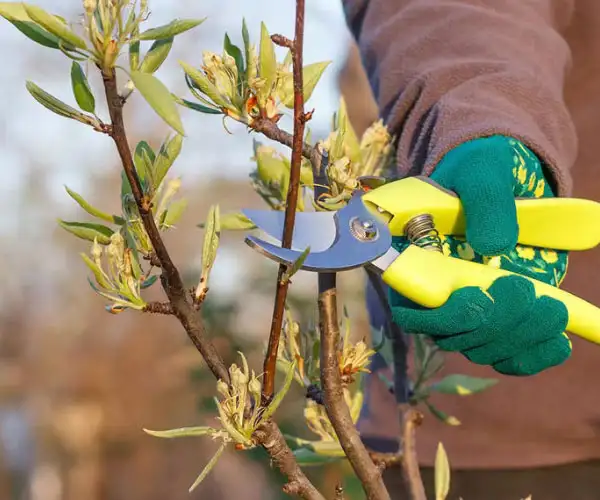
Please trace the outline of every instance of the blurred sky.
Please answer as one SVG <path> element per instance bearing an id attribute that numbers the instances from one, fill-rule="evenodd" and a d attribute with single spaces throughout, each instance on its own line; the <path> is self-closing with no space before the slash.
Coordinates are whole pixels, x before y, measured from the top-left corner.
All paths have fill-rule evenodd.
<path id="1" fill-rule="evenodd" d="M 41 168 L 50 175 L 47 182 L 55 201 L 73 206 L 63 188 L 64 183 L 80 192 L 86 192 L 89 171 L 113 167 L 114 145 L 103 136 L 76 122 L 57 116 L 41 107 L 25 90 L 25 81 L 30 80 L 70 104 L 74 104 L 70 86 L 69 71 L 71 62 L 59 52 L 41 46 L 29 40 L 5 20 L 0 18 L 0 44 L 3 53 L 0 87 L 0 152 L 2 175 L 0 198 L 3 213 L 18 204 L 19 188 L 28 172 L 26 163 Z M 265 22 L 271 33 L 277 32 L 292 37 L 294 26 L 294 0 L 205 0 L 201 2 L 189 0 L 150 0 L 151 16 L 146 26 L 150 27 L 169 22 L 174 18 L 209 18 L 200 27 L 177 37 L 169 59 L 156 74 L 173 92 L 186 96 L 183 74 L 176 61 L 180 58 L 199 67 L 203 49 L 221 52 L 224 32 L 228 32 L 234 43 L 241 44 L 241 21 L 245 16 L 253 43 L 257 41 L 261 21 Z M 223 131 L 221 118 L 181 110 L 188 138 L 176 166 L 177 172 L 185 176 L 246 176 L 249 170 L 252 138 L 241 127 L 231 126 L 232 136 Z M 335 84 L 336 73 L 344 59 L 347 36 L 340 0 L 307 0 L 305 63 L 327 60 L 333 61 L 306 108 L 316 107 L 317 111 L 310 125 L 316 135 L 324 132 L 338 103 L 338 94 Z M 136 114 L 129 116 L 130 130 L 143 137 L 145 126 L 160 127 L 161 123 L 147 105 L 136 95 Z M 81 2 L 77 0 L 38 0 L 33 3 L 74 22 L 81 11 Z M 106 118 L 103 99 L 96 71 L 92 71 L 91 82 L 96 94 L 101 117 Z"/>

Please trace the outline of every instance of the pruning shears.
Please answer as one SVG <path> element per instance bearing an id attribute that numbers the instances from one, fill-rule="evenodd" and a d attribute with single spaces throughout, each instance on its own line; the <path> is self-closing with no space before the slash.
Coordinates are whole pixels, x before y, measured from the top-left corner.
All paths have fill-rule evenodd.
<path id="1" fill-rule="evenodd" d="M 465 216 L 459 197 L 426 177 L 415 176 L 389 182 L 368 180 L 354 191 L 347 205 L 336 212 L 297 212 L 291 249 L 280 247 L 284 224 L 284 213 L 280 211 L 260 210 L 243 210 L 244 215 L 259 229 L 276 241 L 272 243 L 251 235 L 246 236 L 246 243 L 272 260 L 292 266 L 303 256 L 300 269 L 316 272 L 338 272 L 365 266 L 379 273 L 385 283 L 407 298 L 427 308 L 442 306 L 453 292 L 465 286 L 478 286 L 486 290 L 496 279 L 515 273 L 487 265 L 445 255 L 435 244 L 436 235 L 465 236 Z M 522 245 L 569 251 L 588 250 L 600 244 L 600 202 L 575 198 L 516 198 L 516 204 L 519 229 L 518 243 Z M 575 295 L 535 279 L 523 276 L 533 282 L 537 295 L 546 295 L 561 301 L 566 305 L 569 315 L 567 330 L 589 341 L 600 344 L 600 308 Z M 398 252 L 391 245 L 393 236 L 406 236 L 410 242 L 405 250 Z"/>

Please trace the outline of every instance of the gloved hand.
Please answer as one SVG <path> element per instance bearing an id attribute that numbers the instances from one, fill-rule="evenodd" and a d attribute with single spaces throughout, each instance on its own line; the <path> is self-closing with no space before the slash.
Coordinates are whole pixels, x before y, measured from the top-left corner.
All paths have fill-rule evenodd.
<path id="1" fill-rule="evenodd" d="M 466 287 L 455 292 L 444 305 L 436 309 L 425 309 L 391 290 L 390 301 L 394 319 L 407 333 L 421 333 L 430 336 L 442 350 L 460 352 L 474 363 L 492 366 L 498 372 L 509 375 L 532 375 L 563 362 L 570 356 L 571 344 L 565 333 L 568 317 L 566 306 L 558 300 L 543 296 L 538 298 L 531 283 L 518 275 L 497 279 L 488 290 L 484 291 L 477 287 Z M 519 141 L 503 136 L 493 136 L 464 143 L 448 153 L 430 177 L 444 187 L 457 193 L 463 205 L 466 219 L 466 241 L 451 237 L 443 237 L 444 254 L 502 268 L 558 286 L 566 273 L 567 253 L 517 245 L 518 230 L 514 197 L 554 196 L 537 157 Z M 406 239 L 394 237 L 394 247 L 400 251 L 406 246 Z"/>

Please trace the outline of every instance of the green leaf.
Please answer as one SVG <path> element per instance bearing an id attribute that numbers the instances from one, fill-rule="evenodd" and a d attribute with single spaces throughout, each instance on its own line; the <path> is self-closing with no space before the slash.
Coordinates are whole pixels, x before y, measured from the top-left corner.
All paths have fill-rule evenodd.
<path id="1" fill-rule="evenodd" d="M 157 188 L 154 182 L 153 175 L 153 165 L 155 161 L 155 155 L 150 145 L 145 141 L 140 141 L 137 145 L 134 154 L 134 162 L 138 176 L 146 192 L 148 189 L 153 190 Z"/>
<path id="2" fill-rule="evenodd" d="M 264 22 L 261 25 L 260 52 L 259 59 L 259 69 L 261 78 L 265 79 L 265 83 L 264 88 L 267 93 L 270 92 L 271 86 L 275 79 L 276 78 L 277 64 L 274 46 Z"/>
<path id="3" fill-rule="evenodd" d="M 212 84 L 203 73 L 184 62 L 180 61 L 180 64 L 185 72 L 203 94 L 205 94 L 215 105 L 223 107 L 229 108 L 232 106 L 223 97 L 213 83 Z"/>
<path id="4" fill-rule="evenodd" d="M 449 415 L 436 407 L 432 404 L 425 398 L 424 402 L 427 407 L 432 414 L 437 418 L 448 425 L 453 426 L 458 426 L 462 423 L 456 417 Z"/>
<path id="5" fill-rule="evenodd" d="M 275 412 L 280 405 L 288 391 L 290 387 L 293 380 L 296 366 L 296 359 L 290 365 L 286 374 L 286 377 L 283 384 L 281 388 L 274 397 L 271 402 L 265 410 L 262 417 L 265 420 L 270 418 Z"/>
<path id="6" fill-rule="evenodd" d="M 244 65 L 244 60 L 243 55 L 241 49 L 231 42 L 228 34 L 225 34 L 224 41 L 224 48 L 227 53 L 234 58 L 238 72 L 238 83 L 241 83 L 243 80 L 243 76 L 245 72 Z"/>
<path id="7" fill-rule="evenodd" d="M 481 392 L 486 389 L 495 385 L 499 381 L 495 379 L 470 377 L 466 375 L 453 374 L 447 376 L 440 381 L 431 385 L 430 389 L 439 393 L 460 395 L 463 396 Z"/>
<path id="8" fill-rule="evenodd" d="M 26 87 L 29 92 L 38 102 L 51 111 L 61 116 L 79 121 L 86 124 L 91 125 L 95 124 L 95 120 L 87 115 L 84 114 L 48 93 L 31 81 L 26 81 Z"/>
<path id="9" fill-rule="evenodd" d="M 301 254 L 292 264 L 284 274 L 282 278 L 284 282 L 288 280 L 293 276 L 300 270 L 304 262 L 310 253 L 310 247 L 307 247 Z"/>
<path id="10" fill-rule="evenodd" d="M 140 43 L 137 39 L 129 43 L 129 57 L 130 71 L 136 71 L 139 69 L 140 61 Z M 133 37 L 137 36 L 139 28 L 136 28 L 132 33 Z M 132 8 L 132 12 L 134 11 Z"/>
<path id="11" fill-rule="evenodd" d="M 250 51 L 251 47 L 249 34 L 246 23 L 245 18 L 243 18 L 242 27 L 242 37 L 244 45 L 245 59 L 246 61 L 245 80 L 247 80 L 251 61 L 250 62 L 251 56 Z"/>
<path id="12" fill-rule="evenodd" d="M 166 59 L 171 50 L 173 44 L 174 38 L 170 36 L 170 38 L 159 39 L 154 42 L 146 54 L 139 68 L 140 72 L 153 73 L 157 71 Z"/>
<path id="13" fill-rule="evenodd" d="M 202 257 L 202 276 L 204 280 L 204 286 L 207 287 L 208 277 L 216 259 L 220 238 L 220 228 L 219 205 L 211 205 L 207 219 L 205 234 L 204 237 Z"/>
<path id="14" fill-rule="evenodd" d="M 158 275 L 151 275 L 145 280 L 140 284 L 141 289 L 146 289 L 150 287 L 156 283 L 158 279 Z"/>
<path id="15" fill-rule="evenodd" d="M 167 430 L 163 431 L 159 431 L 149 430 L 144 428 L 143 431 L 148 434 L 156 437 L 169 439 L 183 437 L 193 437 L 200 436 L 209 435 L 214 432 L 213 428 L 206 426 L 199 426 L 195 427 L 186 427 Z"/>
<path id="16" fill-rule="evenodd" d="M 224 114 L 218 109 L 212 108 L 201 104 L 192 102 L 174 95 L 173 96 L 175 101 L 179 104 L 192 110 L 207 114 Z"/>
<path id="17" fill-rule="evenodd" d="M 256 227 L 251 221 L 240 212 L 229 212 L 231 213 L 224 214 L 220 216 L 220 224 L 222 230 L 245 230 L 252 229 Z M 205 223 L 201 223 L 197 226 L 204 229 Z"/>
<path id="18" fill-rule="evenodd" d="M 82 239 L 90 241 L 97 239 L 98 243 L 102 244 L 106 244 L 110 243 L 110 238 L 114 232 L 113 230 L 101 224 L 82 222 L 71 222 L 60 220 L 58 220 L 59 225 L 69 232 Z"/>
<path id="19" fill-rule="evenodd" d="M 180 153 L 182 147 L 183 137 L 177 134 L 163 142 L 155 159 L 153 165 L 153 171 L 154 181 L 156 185 L 156 190 L 160 186 L 174 162 Z"/>
<path id="20" fill-rule="evenodd" d="M 59 38 L 41 27 L 32 20 L 28 15 L 22 3 L 18 2 L 0 2 L 0 16 L 4 17 L 28 38 L 43 46 L 55 49 L 59 49 Z"/>
<path id="21" fill-rule="evenodd" d="M 343 457 L 330 456 L 322 454 L 317 453 L 309 448 L 300 448 L 293 451 L 293 453 L 296 458 L 298 465 L 307 467 L 312 466 L 319 466 L 325 464 L 339 461 Z"/>
<path id="22" fill-rule="evenodd" d="M 82 198 L 82 196 L 65 186 L 67 192 L 87 213 L 91 215 L 99 218 L 108 222 L 120 225 L 124 224 L 124 220 L 120 217 L 106 213 L 94 207 Z"/>
<path id="23" fill-rule="evenodd" d="M 95 111 L 95 99 L 86 76 L 79 62 L 73 61 L 71 67 L 71 82 L 74 96 L 80 108 L 85 111 L 93 114 Z"/>
<path id="24" fill-rule="evenodd" d="M 259 178 L 266 184 L 279 183 L 281 179 L 289 177 L 290 169 L 289 162 L 278 154 L 272 147 L 262 145 L 257 148 L 255 154 L 257 165 L 257 173 Z M 287 193 L 287 186 L 281 186 L 284 193 L 283 199 L 285 199 L 285 193 Z"/>
<path id="25" fill-rule="evenodd" d="M 329 65 L 331 61 L 309 64 L 303 68 L 303 94 L 305 102 L 309 100 L 324 71 Z M 283 81 L 282 89 L 280 93 L 280 98 L 283 105 L 289 108 L 293 108 L 294 99 L 293 96 L 293 75 L 287 74 Z"/>
<path id="26" fill-rule="evenodd" d="M 204 480 L 215 465 L 226 447 L 226 443 L 223 443 L 218 449 L 217 451 L 191 486 L 190 485 L 189 491 L 190 493 Z"/>
<path id="27" fill-rule="evenodd" d="M 153 75 L 139 71 L 132 71 L 130 76 L 135 86 L 139 91 L 148 103 L 163 120 L 181 135 L 185 135 L 185 133 L 177 107 L 169 91 L 163 83 Z"/>
<path id="28" fill-rule="evenodd" d="M 23 3 L 23 6 L 29 18 L 60 39 L 75 47 L 86 50 L 87 48 L 85 40 L 80 37 L 69 29 L 69 27 L 59 18 L 47 12 L 43 9 L 37 6 Z"/>
<path id="29" fill-rule="evenodd" d="M 89 256 L 84 253 L 80 253 L 81 256 L 87 266 L 92 272 L 95 278 L 98 285 L 105 289 L 110 290 L 113 288 L 107 277 L 101 269 Z"/>
<path id="30" fill-rule="evenodd" d="M 176 19 L 168 24 L 158 27 L 149 29 L 139 34 L 137 38 L 140 40 L 156 40 L 170 38 L 196 27 L 205 21 L 206 17 L 202 19 Z"/>
<path id="31" fill-rule="evenodd" d="M 435 476 L 434 474 L 436 500 L 445 500 L 449 492 L 450 486 L 450 468 L 447 455 L 443 444 L 440 442 L 437 449 L 435 460 Z"/>
<path id="32" fill-rule="evenodd" d="M 169 207 L 166 212 L 166 215 L 164 219 L 163 224 L 166 228 L 174 226 L 180 219 L 188 205 L 188 199 L 181 199 L 171 203 Z"/>

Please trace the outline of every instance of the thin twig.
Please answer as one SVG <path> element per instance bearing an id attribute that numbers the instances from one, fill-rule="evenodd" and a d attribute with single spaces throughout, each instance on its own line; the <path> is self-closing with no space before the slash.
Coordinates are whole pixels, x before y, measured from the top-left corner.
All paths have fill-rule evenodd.
<path id="1" fill-rule="evenodd" d="M 296 5 L 295 31 L 294 40 L 291 46 L 293 70 L 294 108 L 294 122 L 289 185 L 287 194 L 282 244 L 283 248 L 291 248 L 297 206 L 300 181 L 300 173 L 304 141 L 304 134 L 306 118 L 304 114 L 303 73 L 302 69 L 303 61 L 303 49 L 305 0 L 297 0 Z M 267 404 L 273 397 L 275 382 L 277 354 L 282 327 L 289 281 L 283 279 L 287 266 L 282 264 L 278 267 L 277 286 L 268 345 L 263 368 L 264 373 L 262 393 L 263 404 Z"/>
<path id="2" fill-rule="evenodd" d="M 216 377 L 225 381 L 229 381 L 229 374 L 221 357 L 211 341 L 207 338 L 204 326 L 198 312 L 193 307 L 189 300 L 181 277 L 167 250 L 153 217 L 151 204 L 149 199 L 143 192 L 141 184 L 135 168 L 124 125 L 123 116 L 123 102 L 117 90 L 116 74 L 114 68 L 102 72 L 103 80 L 112 127 L 110 135 L 114 141 L 133 194 L 144 228 L 153 247 L 154 252 L 162 270 L 161 281 L 166 294 L 173 308 L 174 314 L 179 319 L 196 348 L 202 355 L 210 369 Z"/>
<path id="3" fill-rule="evenodd" d="M 274 122 L 265 118 L 257 118 L 251 125 L 252 129 L 262 134 L 266 137 L 290 148 L 293 148 L 294 136 L 282 129 Z M 305 142 L 302 145 L 302 154 L 306 159 L 310 160 L 313 165 L 319 163 L 319 156 L 316 148 Z"/>
<path id="4" fill-rule="evenodd" d="M 402 471 L 405 485 L 408 491 L 409 498 L 412 500 L 427 500 L 423 483 L 420 472 L 416 448 L 416 429 L 422 422 L 424 415 L 410 405 L 405 405 L 399 408 L 401 413 L 402 423 L 401 447 L 402 453 Z"/>
<path id="5" fill-rule="evenodd" d="M 401 427 L 400 446 L 399 454 L 402 458 L 400 464 L 410 500 L 426 500 L 422 478 L 421 477 L 415 442 L 416 438 L 415 427 L 421 423 L 422 415 L 410 406 L 410 391 L 408 371 L 408 357 L 409 351 L 408 338 L 394 321 L 381 278 L 370 271 L 366 271 L 378 298 L 386 318 L 384 333 L 391 342 L 392 346 L 394 381 L 394 393 L 397 405 Z"/>
<path id="6" fill-rule="evenodd" d="M 262 445 L 269 454 L 273 463 L 288 479 L 288 485 L 283 489 L 287 493 L 297 495 L 309 500 L 325 500 L 321 494 L 308 479 L 304 474 L 298 464 L 292 452 L 286 443 L 284 438 L 276 424 L 271 420 L 266 420 L 260 425 L 259 429 L 255 432 L 254 436 Z"/>
<path id="7" fill-rule="evenodd" d="M 144 307 L 143 312 L 153 313 L 156 314 L 171 315 L 175 314 L 173 308 L 170 302 L 150 302 Z"/>

